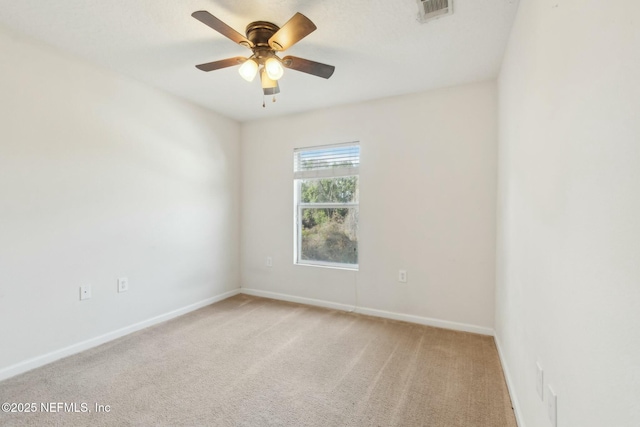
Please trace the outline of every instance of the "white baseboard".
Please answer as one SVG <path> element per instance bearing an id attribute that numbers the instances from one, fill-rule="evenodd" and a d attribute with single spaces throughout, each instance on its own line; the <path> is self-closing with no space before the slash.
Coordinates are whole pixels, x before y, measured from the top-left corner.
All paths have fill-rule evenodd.
<path id="1" fill-rule="evenodd" d="M 274 299 L 311 305 L 345 311 L 351 311 L 362 314 L 378 317 L 385 318 L 453 330 L 475 333 L 485 335 L 493 336 L 494 332 L 492 328 L 431 318 L 392 312 L 382 310 L 363 307 L 358 307 L 354 309 L 353 305 L 344 304 L 321 300 L 290 295 L 254 289 L 241 288 L 241 292 L 245 294 Z"/>
<path id="2" fill-rule="evenodd" d="M 169 312 L 99 336 L 66 347 L 52 352 L 23 361 L 0 370 L 0 381 L 50 363 L 65 357 L 81 352 L 140 330 L 166 321 L 214 303 L 225 299 L 240 293 L 240 289 L 236 289 Z"/>
<path id="3" fill-rule="evenodd" d="M 494 333 L 494 340 L 496 344 L 506 383 L 513 407 L 516 420 L 518 427 L 525 427 L 524 419 L 523 421 L 522 417 L 519 402 L 516 395 L 514 386 L 502 349 L 498 335 Z"/>
<path id="4" fill-rule="evenodd" d="M 280 300 L 316 306 L 333 309 L 344 311 L 352 311 L 354 307 L 350 305 L 315 299 L 295 296 L 267 291 L 245 288 L 241 288 L 240 292 L 244 294 L 267 298 Z"/>

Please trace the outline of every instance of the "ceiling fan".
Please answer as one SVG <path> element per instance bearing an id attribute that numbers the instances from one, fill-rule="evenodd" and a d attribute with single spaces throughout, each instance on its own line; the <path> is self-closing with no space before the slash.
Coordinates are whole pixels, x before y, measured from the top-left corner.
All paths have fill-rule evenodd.
<path id="1" fill-rule="evenodd" d="M 246 37 L 206 11 L 197 11 L 192 14 L 193 17 L 235 42 L 252 50 L 253 54 L 248 58 L 238 56 L 195 66 L 199 69 L 207 72 L 228 67 L 240 65 L 239 72 L 246 81 L 253 81 L 259 70 L 264 95 L 274 95 L 280 92 L 278 82 L 285 72 L 283 67 L 328 79 L 333 73 L 336 67 L 293 56 L 278 57 L 277 52 L 286 50 L 311 33 L 317 28 L 314 23 L 301 13 L 297 13 L 281 27 L 267 21 L 255 21 L 246 26 Z"/>

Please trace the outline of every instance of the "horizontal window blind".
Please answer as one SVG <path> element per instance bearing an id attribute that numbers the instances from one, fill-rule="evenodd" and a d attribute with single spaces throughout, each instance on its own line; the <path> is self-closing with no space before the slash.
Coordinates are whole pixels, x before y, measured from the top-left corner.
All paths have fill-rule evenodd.
<path id="1" fill-rule="evenodd" d="M 345 144 L 331 145 L 319 147 L 303 148 L 294 150 L 294 179 L 305 179 L 344 176 L 357 175 L 360 161 L 360 148 L 358 143 L 347 143 Z"/>

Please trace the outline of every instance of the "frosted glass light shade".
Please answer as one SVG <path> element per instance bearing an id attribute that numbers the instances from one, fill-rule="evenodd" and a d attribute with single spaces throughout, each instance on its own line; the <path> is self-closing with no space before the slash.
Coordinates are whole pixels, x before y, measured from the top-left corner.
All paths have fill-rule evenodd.
<path id="1" fill-rule="evenodd" d="M 244 79 L 250 82 L 254 79 L 257 73 L 258 69 L 258 64 L 254 60 L 250 59 L 242 64 L 239 69 L 239 73 L 242 77 Z"/>
<path id="2" fill-rule="evenodd" d="M 267 73 L 264 68 L 261 71 L 261 82 L 263 90 L 264 95 L 274 95 L 280 92 L 278 82 L 275 80 L 270 79 Z"/>
<path id="3" fill-rule="evenodd" d="M 271 80 L 279 80 L 283 76 L 284 72 L 283 66 L 278 59 L 274 58 L 270 58 L 266 60 L 264 67 L 268 75 Z"/>

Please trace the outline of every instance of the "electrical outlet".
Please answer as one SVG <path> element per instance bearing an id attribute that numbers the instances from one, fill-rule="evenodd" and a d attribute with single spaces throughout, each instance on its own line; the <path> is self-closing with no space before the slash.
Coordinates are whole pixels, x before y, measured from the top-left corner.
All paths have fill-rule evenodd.
<path id="1" fill-rule="evenodd" d="M 122 278 L 118 278 L 117 282 L 118 284 L 118 288 L 117 288 L 119 293 L 128 291 L 129 289 L 128 282 L 128 278 L 124 277 L 120 277 Z"/>
<path id="2" fill-rule="evenodd" d="M 548 387 L 547 406 L 548 415 L 551 422 L 552 427 L 557 427 L 557 396 L 554 391 L 550 384 Z"/>
<path id="3" fill-rule="evenodd" d="M 84 300 L 89 299 L 92 297 L 92 292 L 90 284 L 85 286 L 81 286 L 80 289 L 80 300 Z"/>
<path id="4" fill-rule="evenodd" d="M 544 381 L 544 375 L 543 370 L 539 362 L 537 362 L 536 365 L 537 370 L 536 373 L 536 390 L 540 398 L 540 399 L 544 401 L 543 389 Z"/>
<path id="5" fill-rule="evenodd" d="M 273 265 L 273 261 L 272 257 L 268 256 L 270 257 L 266 257 L 265 265 L 268 267 L 272 267 Z"/>
<path id="6" fill-rule="evenodd" d="M 399 270 L 398 279 L 399 282 L 403 283 L 407 283 L 407 271 L 405 270 Z"/>

